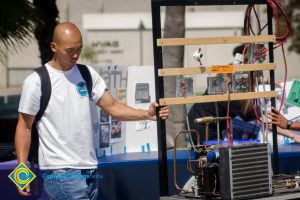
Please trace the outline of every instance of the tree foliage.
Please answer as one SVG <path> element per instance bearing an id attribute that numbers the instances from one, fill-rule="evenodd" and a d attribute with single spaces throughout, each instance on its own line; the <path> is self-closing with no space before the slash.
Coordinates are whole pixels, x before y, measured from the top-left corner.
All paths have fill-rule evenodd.
<path id="1" fill-rule="evenodd" d="M 41 15 L 43 22 L 40 22 L 39 24 L 34 31 L 35 38 L 37 39 L 39 47 L 41 63 L 42 65 L 46 63 L 53 58 L 53 53 L 50 48 L 50 44 L 52 40 L 52 37 L 54 29 L 58 22 L 59 11 L 56 5 L 56 0 L 33 0 L 33 3 L 35 7 Z"/>
<path id="2" fill-rule="evenodd" d="M 27 44 L 30 40 L 32 36 L 31 32 L 32 33 L 35 29 L 36 25 L 41 23 L 40 14 L 37 12 L 32 3 L 27 0 L 9 0 L 1 4 L 0 9 L 0 45 L 4 47 L 0 49 L 0 60 L 2 60 L 7 51 L 12 52 L 18 51 L 18 48 Z"/>
<path id="3" fill-rule="evenodd" d="M 289 0 L 287 1 L 286 2 L 286 9 L 289 16 L 290 16 L 292 29 L 291 31 L 290 38 L 291 42 L 289 46 L 289 50 L 297 53 L 300 54 L 300 1 L 298 0 Z"/>

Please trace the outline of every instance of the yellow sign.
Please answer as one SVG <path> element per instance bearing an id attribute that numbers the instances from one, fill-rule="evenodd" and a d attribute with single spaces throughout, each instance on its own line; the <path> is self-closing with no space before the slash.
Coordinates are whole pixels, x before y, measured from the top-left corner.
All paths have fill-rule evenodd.
<path id="1" fill-rule="evenodd" d="M 227 65 L 223 66 L 212 66 L 211 69 L 211 73 L 234 73 L 235 71 L 234 66 L 232 65 Z"/>
<path id="2" fill-rule="evenodd" d="M 22 190 L 33 181 L 36 177 L 36 176 L 22 161 L 8 176 L 8 178 L 12 180 L 17 186 L 18 187 Z"/>

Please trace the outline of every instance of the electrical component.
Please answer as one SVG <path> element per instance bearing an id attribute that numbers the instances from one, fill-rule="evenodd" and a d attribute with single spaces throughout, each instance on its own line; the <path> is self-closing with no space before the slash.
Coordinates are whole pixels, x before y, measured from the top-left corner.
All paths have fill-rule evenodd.
<path id="1" fill-rule="evenodd" d="M 237 72 L 232 75 L 233 85 L 233 91 L 239 93 L 246 92 L 250 92 L 250 76 L 249 72 Z"/>
<path id="2" fill-rule="evenodd" d="M 182 192 L 183 195 L 189 193 L 190 197 L 200 197 L 211 198 L 216 197 L 220 195 L 219 172 L 219 167 L 218 163 L 219 161 L 219 157 L 218 146 L 210 145 L 212 146 L 206 145 L 200 145 L 200 137 L 198 132 L 194 130 L 188 131 L 181 131 L 177 133 L 174 139 L 174 184 L 176 188 Z M 188 152 L 187 171 L 192 174 L 192 176 L 185 185 L 184 187 L 180 187 L 177 183 L 177 171 L 176 162 L 177 140 L 178 136 L 182 134 L 195 134 L 197 138 L 197 144 L 193 145 L 188 148 Z M 190 155 L 192 152 L 192 148 L 194 151 L 194 155 Z"/>
<path id="3" fill-rule="evenodd" d="M 192 77 L 188 77 L 178 76 L 176 82 L 176 97 L 183 97 L 192 96 L 194 95 L 193 86 L 193 82 L 194 82 Z"/>
<path id="4" fill-rule="evenodd" d="M 201 53 L 201 48 L 198 49 L 198 50 L 194 52 L 193 56 L 195 60 L 199 62 L 202 67 L 202 61 L 204 57 L 204 55 L 205 54 Z"/>
<path id="5" fill-rule="evenodd" d="M 285 53 L 283 45 L 286 41 L 291 31 L 291 24 L 290 19 L 285 9 L 281 3 L 277 0 L 266 0 L 272 10 L 275 19 L 277 30 L 276 38 L 277 42 L 275 43 L 274 48 L 277 48 L 281 46 L 283 56 L 285 71 L 284 77 L 283 92 L 285 92 L 287 76 L 287 65 Z M 262 27 L 261 22 L 257 13 L 254 5 L 253 4 L 248 6 L 245 14 L 244 25 L 244 29 L 245 35 L 260 35 L 267 26 L 268 24 L 263 25 Z M 252 19 L 251 14 L 253 10 L 257 21 L 258 28 L 256 34 L 253 29 L 252 24 L 253 24 L 251 20 Z M 279 110 L 280 112 L 284 103 L 284 98 L 283 99 L 282 97 L 280 105 Z M 279 11 L 282 15 L 283 19 L 285 23 L 282 23 L 279 19 Z M 243 53 L 244 56 L 248 45 L 247 46 L 246 44 Z M 265 58 L 265 56 L 258 58 L 256 60 L 260 60 Z M 286 30 L 283 34 L 282 30 Z"/>
<path id="6" fill-rule="evenodd" d="M 244 59 L 244 58 L 243 54 L 237 53 L 235 55 L 234 61 L 234 65 L 237 65 L 242 63 Z"/>
<path id="7" fill-rule="evenodd" d="M 208 94 L 212 95 L 217 94 L 224 94 L 226 91 L 226 89 L 224 77 L 220 76 L 216 76 L 218 77 L 207 77 L 208 87 Z"/>

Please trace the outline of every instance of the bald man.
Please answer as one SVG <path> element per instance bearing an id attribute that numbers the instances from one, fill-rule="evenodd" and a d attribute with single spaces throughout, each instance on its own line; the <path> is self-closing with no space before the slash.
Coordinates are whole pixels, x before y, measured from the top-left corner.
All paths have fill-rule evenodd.
<path id="1" fill-rule="evenodd" d="M 43 170 L 44 186 L 46 191 L 51 199 L 97 199 L 97 180 L 91 177 L 95 175 L 98 164 L 95 152 L 94 141 L 93 136 L 98 132 L 98 118 L 96 106 L 100 107 L 114 118 L 120 120 L 156 120 L 155 110 L 158 104 L 154 102 L 150 105 L 148 110 L 134 109 L 115 100 L 108 91 L 104 81 L 94 69 L 88 66 L 92 79 L 93 84 L 92 91 L 92 96 L 89 100 L 87 93 L 82 94 L 77 90 L 78 84 L 84 82 L 76 64 L 81 52 L 83 46 L 81 32 L 73 23 L 61 23 L 54 29 L 53 40 L 50 46 L 54 54 L 53 59 L 44 65 L 49 73 L 52 90 L 49 104 L 37 126 L 39 134 L 39 168 Z M 20 164 L 22 162 L 27 163 L 27 159 L 31 140 L 31 128 L 37 113 L 40 107 L 41 87 L 41 82 L 38 75 L 35 71 L 25 79 L 23 85 L 19 108 L 19 118 L 16 130 L 15 141 L 17 157 Z M 169 111 L 167 107 L 162 107 L 159 115 L 162 119 L 166 119 Z M 29 185 L 23 191 L 19 190 L 20 195 L 25 196 L 31 195 Z"/>

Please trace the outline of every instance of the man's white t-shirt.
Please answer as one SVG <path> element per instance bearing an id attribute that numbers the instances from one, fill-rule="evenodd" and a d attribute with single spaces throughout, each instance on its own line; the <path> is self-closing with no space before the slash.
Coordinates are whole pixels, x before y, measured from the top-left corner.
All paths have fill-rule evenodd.
<path id="1" fill-rule="evenodd" d="M 85 82 L 82 77 L 76 64 L 68 71 L 59 71 L 47 64 L 46 65 L 50 77 L 52 90 L 50 100 L 43 116 L 36 126 L 39 133 L 39 165 L 40 169 L 50 169 L 69 168 L 88 169 L 97 168 L 98 161 L 96 157 L 94 141 L 95 134 L 99 129 L 97 110 L 96 103 L 102 96 L 106 88 L 105 82 L 95 70 L 88 66 L 90 72 L 93 80 L 92 98 L 90 101 Z M 21 97 L 18 111 L 25 114 L 36 115 L 40 107 L 41 87 L 41 83 L 40 78 L 36 72 L 34 72 L 26 78 L 23 84 Z"/>

